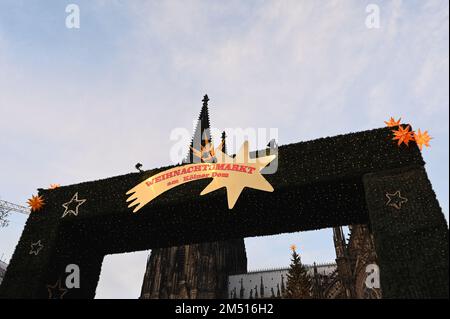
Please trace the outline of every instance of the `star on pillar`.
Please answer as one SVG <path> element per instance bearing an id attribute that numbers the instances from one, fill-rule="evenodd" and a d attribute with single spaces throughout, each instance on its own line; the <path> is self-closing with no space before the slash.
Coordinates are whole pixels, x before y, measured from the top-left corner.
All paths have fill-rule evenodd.
<path id="1" fill-rule="evenodd" d="M 31 244 L 31 249 L 29 253 L 31 256 L 31 254 L 38 255 L 41 250 L 44 246 L 43 244 L 42 246 L 41 240 L 36 241 L 38 242 L 32 243 Z"/>
<path id="2" fill-rule="evenodd" d="M 62 205 L 65 209 L 65 210 L 61 218 L 63 218 L 69 214 L 74 214 L 72 215 L 78 216 L 78 209 L 85 201 L 86 203 L 86 199 L 83 199 L 79 200 L 78 197 L 78 191 L 72 198 L 69 202 L 65 203 Z M 74 202 L 76 206 L 74 209 L 70 209 L 70 208 Z"/>
<path id="3" fill-rule="evenodd" d="M 53 285 L 47 285 L 47 288 L 49 295 L 48 299 L 63 299 L 63 297 L 68 291 L 66 288 L 62 287 L 61 280 L 62 279 L 58 279 L 56 283 Z"/>
<path id="4" fill-rule="evenodd" d="M 400 210 L 403 203 L 404 204 L 409 200 L 405 197 L 402 197 L 400 192 L 399 190 L 392 194 L 390 193 L 386 193 L 386 196 L 388 199 L 386 206 L 390 206 L 395 208 L 398 210 Z"/>

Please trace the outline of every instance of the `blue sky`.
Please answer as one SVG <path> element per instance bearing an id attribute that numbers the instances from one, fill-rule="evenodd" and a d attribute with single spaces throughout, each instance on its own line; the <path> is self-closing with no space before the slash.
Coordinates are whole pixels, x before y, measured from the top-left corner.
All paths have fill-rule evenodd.
<path id="1" fill-rule="evenodd" d="M 279 143 L 283 144 L 380 127 L 389 116 L 401 117 L 416 128 L 428 129 L 433 137 L 431 148 L 423 150 L 427 171 L 448 221 L 449 113 L 449 1 L 363 1 L 357 0 L 335 1 L 113 1 L 36 1 L 1 0 L 0 5 L 0 198 L 22 204 L 39 188 L 54 183 L 65 185 L 131 172 L 136 162 L 141 162 L 148 168 L 169 164 L 170 132 L 175 127 L 192 128 L 192 121 L 198 114 L 203 94 L 209 93 L 212 125 L 219 128 L 236 127 L 276 127 L 279 131 Z M 289 261 L 289 246 L 294 243 L 300 248 L 305 262 L 325 262 L 335 259 L 330 230 L 246 239 L 250 269 L 287 265 Z M 138 297 L 147 252 L 137 253 L 105 257 L 97 297 Z M 24 226 L 25 216 L 12 216 L 11 226 L 0 230 L 0 252 L 8 261 Z M 77 3 L 81 11 L 81 29 L 67 29 L 65 8 L 68 3 Z M 371 2 L 380 6 L 380 29 L 367 29 L 365 7 Z M 124 267 L 130 270 L 126 275 L 116 270 Z"/>

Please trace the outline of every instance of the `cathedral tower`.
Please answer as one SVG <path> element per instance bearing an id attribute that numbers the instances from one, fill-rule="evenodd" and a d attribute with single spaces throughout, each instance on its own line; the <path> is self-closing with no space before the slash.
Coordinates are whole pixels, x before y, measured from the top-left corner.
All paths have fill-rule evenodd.
<path id="1" fill-rule="evenodd" d="M 337 268 L 339 275 L 341 283 L 342 283 L 346 298 L 354 298 L 354 281 L 353 276 L 352 263 L 349 256 L 346 243 L 345 238 L 342 227 L 333 227 L 333 237 L 336 254 L 336 258 Z"/>
<path id="2" fill-rule="evenodd" d="M 195 244 L 166 248 L 154 249 L 149 256 L 141 292 L 141 299 L 186 299 L 209 298 L 227 298 L 228 275 L 247 273 L 247 261 L 244 242 L 243 238 L 224 241 Z M 209 98 L 206 94 L 202 101 L 203 103 L 187 155 L 182 163 L 203 162 L 210 162 L 215 160 L 210 129 L 210 125 L 208 105 Z M 221 150 L 226 152 L 225 137 L 225 132 L 222 132 Z"/>

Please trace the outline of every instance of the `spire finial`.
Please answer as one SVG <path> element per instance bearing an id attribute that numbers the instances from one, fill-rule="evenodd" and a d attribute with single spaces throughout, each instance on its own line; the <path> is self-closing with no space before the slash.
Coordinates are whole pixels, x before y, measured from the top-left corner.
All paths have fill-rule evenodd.
<path id="1" fill-rule="evenodd" d="M 210 123 L 209 118 L 208 103 L 209 99 L 207 95 L 205 94 L 202 101 L 203 105 L 200 111 L 196 126 L 195 127 L 193 136 L 187 156 L 183 161 L 183 163 L 193 163 L 195 157 L 192 149 L 201 150 L 202 146 L 206 146 L 206 141 L 211 141 L 210 130 Z"/>
<path id="2" fill-rule="evenodd" d="M 207 106 L 208 104 L 209 98 L 207 94 L 205 94 L 202 101 L 203 102 L 203 106 Z"/>
<path id="3" fill-rule="evenodd" d="M 227 152 L 226 145 L 226 135 L 225 131 L 223 131 L 221 137 L 221 150 L 224 154 L 225 153 Z"/>

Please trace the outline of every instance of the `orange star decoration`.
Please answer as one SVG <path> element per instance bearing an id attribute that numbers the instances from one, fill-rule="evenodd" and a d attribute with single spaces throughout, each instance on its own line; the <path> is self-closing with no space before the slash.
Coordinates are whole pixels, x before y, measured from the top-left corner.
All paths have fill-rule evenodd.
<path id="1" fill-rule="evenodd" d="M 399 126 L 400 124 L 401 118 L 398 119 L 398 121 L 395 121 L 395 120 L 392 116 L 389 121 L 384 121 L 384 122 L 387 126 L 388 127 L 392 127 Z"/>
<path id="2" fill-rule="evenodd" d="M 197 149 L 191 147 L 191 151 L 192 150 L 194 155 L 198 157 L 201 161 L 202 162 L 214 162 L 215 160 L 215 150 L 212 142 L 209 142 L 208 138 L 206 136 L 205 141 L 205 146 L 201 146 L 201 150 L 197 150 Z M 218 149 L 222 149 L 223 140 L 219 145 Z"/>
<path id="3" fill-rule="evenodd" d="M 294 244 L 290 246 L 290 249 L 293 251 L 297 250 L 296 249 L 296 244 L 295 246 Z"/>
<path id="4" fill-rule="evenodd" d="M 413 141 L 414 139 L 414 132 L 410 131 L 410 127 L 409 125 L 405 128 L 401 126 L 400 125 L 398 130 L 393 130 L 394 136 L 393 140 L 398 140 L 398 144 L 399 146 L 403 143 L 407 145 L 408 146 L 410 141 Z"/>
<path id="5" fill-rule="evenodd" d="M 414 139 L 416 142 L 420 150 L 422 150 L 424 144 L 426 147 L 430 147 L 429 143 L 432 138 L 428 135 L 428 131 L 424 131 L 423 134 L 420 129 L 419 129 L 417 133 L 414 132 Z"/>
<path id="6" fill-rule="evenodd" d="M 32 195 L 32 198 L 27 201 L 27 203 L 31 209 L 31 212 L 41 210 L 44 205 L 45 204 L 43 199 L 42 196 L 36 196 Z"/>
<path id="7" fill-rule="evenodd" d="M 50 184 L 50 189 L 55 189 L 60 187 L 60 184 Z"/>

